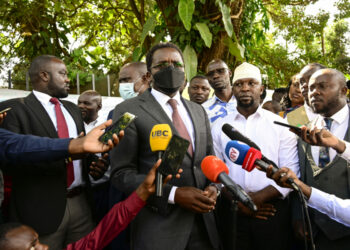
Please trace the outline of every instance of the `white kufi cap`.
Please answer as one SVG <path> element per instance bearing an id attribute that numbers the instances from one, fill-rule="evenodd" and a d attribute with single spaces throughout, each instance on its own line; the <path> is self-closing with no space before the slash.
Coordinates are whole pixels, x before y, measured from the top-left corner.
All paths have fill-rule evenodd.
<path id="1" fill-rule="evenodd" d="M 261 74 L 259 68 L 249 63 L 245 62 L 244 62 L 235 69 L 233 78 L 232 82 L 233 84 L 238 80 L 246 78 L 253 78 L 257 80 L 258 82 L 262 83 L 261 76 Z"/>

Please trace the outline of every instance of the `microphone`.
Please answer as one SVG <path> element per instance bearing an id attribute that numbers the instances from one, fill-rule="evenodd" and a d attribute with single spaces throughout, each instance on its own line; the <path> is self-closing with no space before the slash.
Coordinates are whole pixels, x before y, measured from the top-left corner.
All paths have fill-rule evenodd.
<path id="1" fill-rule="evenodd" d="M 242 142 L 253 148 L 254 148 L 260 151 L 260 149 L 258 145 L 252 141 L 247 137 L 242 134 L 236 129 L 232 126 L 226 123 L 226 124 L 223 125 L 222 130 L 231 140 L 234 140 Z M 268 158 L 263 155 L 262 154 L 261 159 L 264 161 L 274 166 L 274 167 L 278 168 L 278 167 L 274 162 L 269 160 Z"/>
<path id="2" fill-rule="evenodd" d="M 210 155 L 204 158 L 201 163 L 201 167 L 202 171 L 207 178 L 211 181 L 217 183 L 221 183 L 241 202 L 246 206 L 252 210 L 257 212 L 257 207 L 252 200 L 248 194 L 237 184 L 227 175 L 229 172 L 228 168 L 224 162 L 215 156 Z"/>
<path id="3" fill-rule="evenodd" d="M 172 136 L 172 132 L 170 126 L 167 124 L 156 124 L 158 125 L 154 125 L 151 131 L 150 136 L 150 143 L 151 151 L 154 152 L 158 152 L 158 159 L 161 159 L 163 153 L 167 147 L 170 140 Z M 157 170 L 156 183 L 156 196 L 161 197 L 163 192 L 162 186 L 163 184 L 163 177 L 161 173 Z"/>
<path id="4" fill-rule="evenodd" d="M 262 153 L 258 150 L 245 144 L 238 143 L 238 142 L 233 140 L 233 141 L 228 142 L 225 149 L 225 153 L 228 158 L 234 163 L 238 165 L 241 165 L 244 170 L 251 172 L 257 164 L 265 173 L 271 162 L 270 159 L 268 163 L 262 160 Z M 298 192 L 299 188 L 290 177 L 287 181 L 292 187 L 292 188 Z M 273 173 L 277 172 L 279 168 L 273 165 L 272 164 L 272 169 Z"/>

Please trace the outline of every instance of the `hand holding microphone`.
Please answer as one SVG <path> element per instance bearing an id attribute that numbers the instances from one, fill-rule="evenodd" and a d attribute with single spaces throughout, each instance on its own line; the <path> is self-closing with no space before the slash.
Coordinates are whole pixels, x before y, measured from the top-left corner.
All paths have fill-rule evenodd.
<path id="1" fill-rule="evenodd" d="M 152 152 L 158 152 L 158 159 L 161 159 L 163 153 L 167 147 L 170 140 L 172 136 L 172 132 L 170 126 L 167 124 L 156 124 L 158 125 L 154 125 L 151 131 L 150 138 L 150 145 Z M 163 181 L 163 177 L 161 173 L 157 170 L 156 179 L 156 196 L 161 197 L 162 195 Z"/>
<path id="2" fill-rule="evenodd" d="M 228 169 L 224 162 L 215 156 L 208 156 L 203 159 L 201 165 L 202 171 L 204 174 L 210 181 L 218 183 L 221 182 L 235 197 L 239 201 L 252 210 L 257 212 L 257 208 L 256 206 L 248 194 L 228 176 Z"/>

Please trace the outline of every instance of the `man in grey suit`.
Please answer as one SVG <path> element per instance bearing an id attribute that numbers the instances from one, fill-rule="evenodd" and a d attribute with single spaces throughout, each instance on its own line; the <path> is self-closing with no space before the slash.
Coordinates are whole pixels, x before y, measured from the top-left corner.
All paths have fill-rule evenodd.
<path id="1" fill-rule="evenodd" d="M 181 179 L 172 180 L 163 187 L 163 197 L 153 197 L 148 201 L 148 205 L 142 210 L 131 225 L 131 241 L 132 249 L 148 249 L 152 250 L 163 249 L 181 250 L 186 249 L 220 249 L 219 239 L 212 210 L 215 205 L 217 194 L 217 188 L 211 185 L 202 172 L 200 166 L 202 160 L 205 156 L 213 154 L 212 139 L 210 133 L 210 126 L 204 109 L 198 104 L 182 99 L 179 93 L 179 89 L 184 81 L 184 69 L 182 52 L 176 45 L 169 43 L 162 43 L 154 46 L 148 53 L 146 60 L 148 72 L 148 77 L 152 80 L 153 88 L 146 91 L 141 95 L 125 101 L 117 106 L 114 111 L 113 121 L 117 120 L 126 111 L 135 114 L 138 118 L 128 127 L 119 147 L 111 152 L 111 163 L 112 167 L 111 182 L 120 190 L 129 194 L 140 184 L 151 167 L 157 159 L 157 153 L 151 151 L 149 139 L 152 128 L 157 124 L 169 124 L 173 134 L 177 134 L 187 138 L 191 143 L 181 166 L 183 170 Z"/>
<path id="2" fill-rule="evenodd" d="M 313 109 L 319 116 L 315 118 L 322 122 L 334 135 L 348 142 L 350 138 L 349 121 L 350 123 L 349 107 L 346 101 L 346 96 L 347 90 L 345 76 L 340 72 L 333 69 L 320 69 L 311 76 L 309 84 L 309 100 Z M 330 194 L 332 194 L 343 199 L 350 199 L 350 174 L 349 163 L 344 159 L 340 157 L 334 149 L 315 146 L 311 146 L 303 141 L 299 140 L 298 145 L 300 168 L 300 179 L 308 185 Z M 314 238 L 316 249 L 348 249 L 350 242 L 350 229 L 347 227 L 331 219 L 327 215 L 312 209 L 312 217 Z"/>

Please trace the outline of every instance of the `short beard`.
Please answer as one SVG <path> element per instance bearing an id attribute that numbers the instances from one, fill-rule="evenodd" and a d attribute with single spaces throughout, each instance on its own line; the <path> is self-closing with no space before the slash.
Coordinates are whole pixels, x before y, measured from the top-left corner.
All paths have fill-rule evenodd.
<path id="1" fill-rule="evenodd" d="M 248 108 L 253 106 L 254 105 L 254 101 L 253 99 L 248 103 L 242 103 L 238 98 L 237 101 L 237 106 L 244 108 Z"/>

